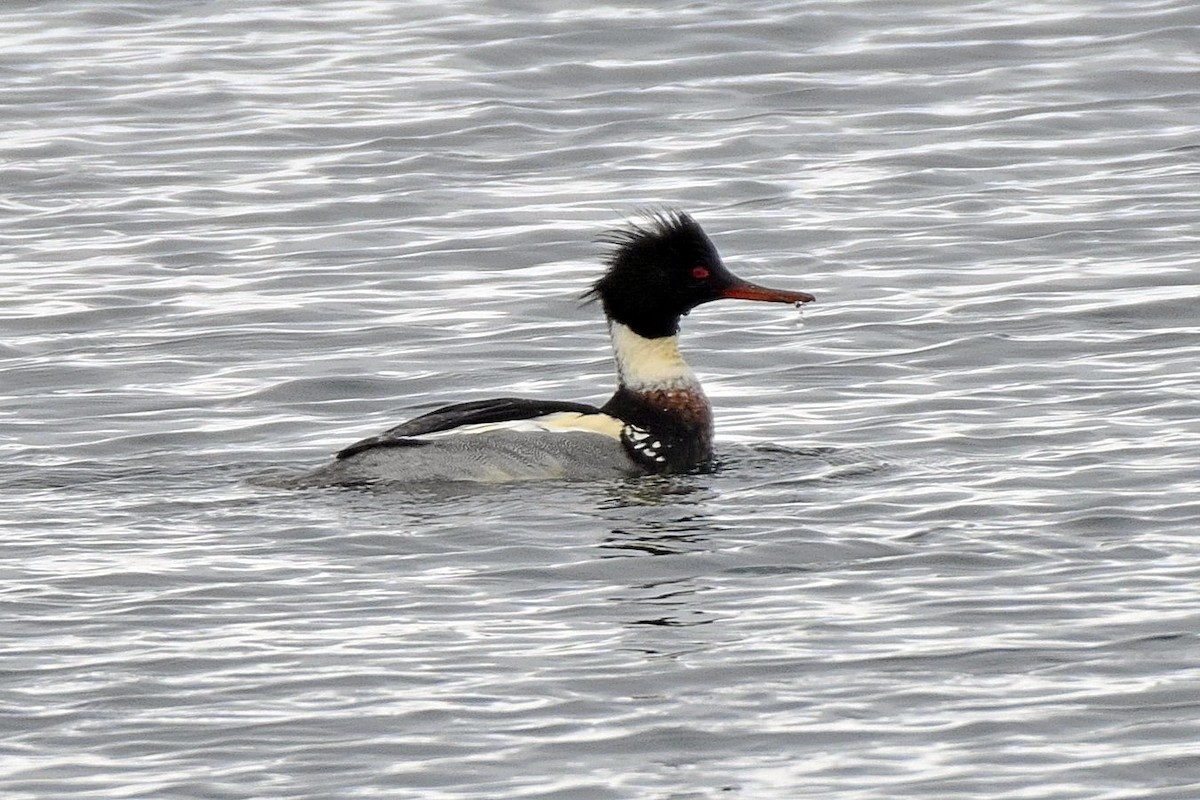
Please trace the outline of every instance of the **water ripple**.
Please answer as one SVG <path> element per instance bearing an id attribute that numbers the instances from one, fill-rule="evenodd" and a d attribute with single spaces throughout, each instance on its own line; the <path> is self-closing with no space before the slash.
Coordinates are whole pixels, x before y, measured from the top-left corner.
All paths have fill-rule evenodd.
<path id="1" fill-rule="evenodd" d="M 744 9 L 342 1 L 316 4 L 26 3 L 0 18 L 8 106 L 0 132 L 3 219 L 0 466 L 5 739 L 0 776 L 5 796 L 668 798 L 1182 797 L 1196 795 L 1197 579 L 1197 324 L 1197 9 L 1185 2 L 954 5 L 758 1 Z M 686 319 L 685 348 L 717 408 L 719 469 L 712 474 L 582 486 L 430 487 L 411 492 L 278 491 L 259 478 L 316 463 L 344 444 L 444 402 L 513 393 L 600 401 L 613 385 L 603 321 L 578 299 L 597 271 L 595 235 L 635 209 L 660 204 L 693 210 L 740 274 L 819 295 L 808 310 L 707 306 Z"/>

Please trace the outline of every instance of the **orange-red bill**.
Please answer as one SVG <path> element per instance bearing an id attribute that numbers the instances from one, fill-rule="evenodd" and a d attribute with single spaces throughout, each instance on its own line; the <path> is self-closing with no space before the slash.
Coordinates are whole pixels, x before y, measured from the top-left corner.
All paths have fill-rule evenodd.
<path id="1" fill-rule="evenodd" d="M 751 300 L 756 301 L 790 303 L 799 304 L 815 301 L 815 297 L 808 293 L 779 290 L 761 286 L 745 281 L 740 280 L 721 291 L 720 298 Z"/>

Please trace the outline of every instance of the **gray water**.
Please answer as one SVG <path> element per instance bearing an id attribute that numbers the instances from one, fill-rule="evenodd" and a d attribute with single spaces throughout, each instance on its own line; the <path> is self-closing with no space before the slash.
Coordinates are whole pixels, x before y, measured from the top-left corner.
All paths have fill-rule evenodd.
<path id="1" fill-rule="evenodd" d="M 644 4 L 78 0 L 10 3 L 0 17 L 0 603 L 0 795 L 30 798 L 794 798 L 1179 799 L 1200 797 L 1200 322 L 1200 8 L 1192 2 L 780 2 Z M 614 380 L 602 319 L 577 298 L 598 273 L 597 235 L 645 206 L 686 208 L 704 224 L 733 269 L 751 280 L 817 294 L 810 308 L 714 303 L 685 319 L 684 347 L 716 406 L 719 468 L 714 474 L 606 483 L 431 488 L 409 492 L 268 489 L 256 478 L 316 466 L 342 446 L 446 402 L 508 395 L 602 402 Z"/>

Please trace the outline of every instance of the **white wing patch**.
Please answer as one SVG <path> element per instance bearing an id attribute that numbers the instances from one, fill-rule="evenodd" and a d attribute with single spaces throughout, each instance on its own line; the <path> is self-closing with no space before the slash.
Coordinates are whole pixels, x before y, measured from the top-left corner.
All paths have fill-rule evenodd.
<path id="1" fill-rule="evenodd" d="M 624 434 L 635 455 L 647 461 L 652 461 L 658 464 L 664 464 L 667 460 L 661 453 L 663 446 L 662 441 L 657 437 L 652 436 L 648 431 L 630 424 L 624 427 Z"/>
<path id="2" fill-rule="evenodd" d="M 529 433 L 548 432 L 559 433 L 582 432 L 599 433 L 619 440 L 624 423 L 617 419 L 606 414 L 586 414 L 578 412 L 555 412 L 547 415 L 525 419 L 464 425 L 442 431 L 410 437 L 417 440 L 444 438 L 450 436 L 480 434 L 492 432 L 524 432 Z"/>

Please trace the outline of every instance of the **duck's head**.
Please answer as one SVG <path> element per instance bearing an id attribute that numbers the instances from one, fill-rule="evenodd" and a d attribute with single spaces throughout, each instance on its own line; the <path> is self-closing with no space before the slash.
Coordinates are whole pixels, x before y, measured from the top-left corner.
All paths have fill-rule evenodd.
<path id="1" fill-rule="evenodd" d="M 666 211 L 651 215 L 646 223 L 635 223 L 606 235 L 601 240 L 614 246 L 606 261 L 608 269 L 588 293 L 589 297 L 599 298 L 607 318 L 624 325 L 642 337 L 655 338 L 676 335 L 680 317 L 701 304 L 720 299 L 737 299 L 798 304 L 814 301 L 812 294 L 767 288 L 746 281 L 732 274 L 724 265 L 712 242 L 692 217 L 680 211 Z"/>

